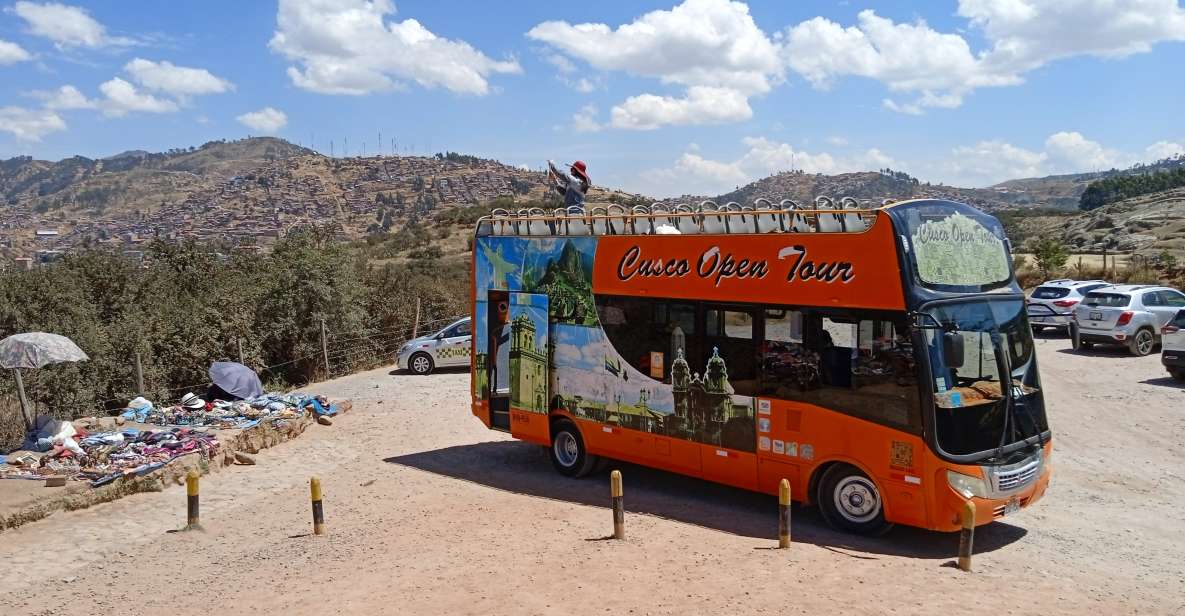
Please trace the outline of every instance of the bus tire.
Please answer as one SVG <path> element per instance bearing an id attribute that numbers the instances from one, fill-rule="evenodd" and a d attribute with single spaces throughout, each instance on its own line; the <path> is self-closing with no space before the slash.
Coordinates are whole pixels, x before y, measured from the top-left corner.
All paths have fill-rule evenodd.
<path id="1" fill-rule="evenodd" d="M 569 477 L 582 477 L 592 472 L 597 465 L 598 457 L 588 453 L 582 435 L 574 423 L 566 419 L 561 419 L 551 424 L 551 440 L 550 455 L 553 466 L 562 475 Z"/>
<path id="2" fill-rule="evenodd" d="M 885 521 L 883 499 L 875 483 L 859 469 L 849 464 L 837 463 L 827 468 L 818 485 L 817 501 L 824 518 L 830 526 L 838 530 L 863 535 L 878 535 L 886 532 L 893 526 Z"/>
<path id="3" fill-rule="evenodd" d="M 431 373 L 434 368 L 434 363 L 430 355 L 421 352 L 411 356 L 408 361 L 408 367 L 411 372 L 418 375 L 426 375 Z"/>

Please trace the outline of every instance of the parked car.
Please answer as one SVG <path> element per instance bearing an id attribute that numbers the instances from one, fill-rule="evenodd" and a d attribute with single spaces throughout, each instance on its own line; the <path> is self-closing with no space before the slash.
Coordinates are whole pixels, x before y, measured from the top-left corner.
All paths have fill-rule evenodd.
<path id="1" fill-rule="evenodd" d="M 472 330 L 470 317 L 465 317 L 435 333 L 410 340 L 399 349 L 396 367 L 403 367 L 416 374 L 424 375 L 429 374 L 438 367 L 469 365 L 471 353 Z"/>
<path id="2" fill-rule="evenodd" d="M 1070 329 L 1073 347 L 1077 349 L 1088 349 L 1094 344 L 1126 345 L 1132 355 L 1141 356 L 1150 354 L 1160 342 L 1162 329 L 1185 305 L 1185 294 L 1172 288 L 1152 285 L 1113 285 L 1090 291 L 1074 309 L 1074 321 Z"/>
<path id="3" fill-rule="evenodd" d="M 1185 309 L 1178 311 L 1173 318 L 1161 328 L 1162 362 L 1173 379 L 1185 381 Z"/>
<path id="4" fill-rule="evenodd" d="M 1027 302 L 1027 311 L 1032 330 L 1036 333 L 1048 327 L 1068 330 L 1069 325 L 1073 317 L 1073 307 L 1079 303 L 1088 292 L 1111 284 L 1102 280 L 1081 281 L 1068 279 L 1059 279 L 1046 282 L 1032 291 Z"/>

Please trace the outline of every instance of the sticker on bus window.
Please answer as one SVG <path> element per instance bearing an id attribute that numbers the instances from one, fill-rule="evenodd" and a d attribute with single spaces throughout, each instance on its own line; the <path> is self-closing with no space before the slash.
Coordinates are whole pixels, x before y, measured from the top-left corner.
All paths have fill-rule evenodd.
<path id="1" fill-rule="evenodd" d="M 770 450 L 771 444 L 770 438 L 764 436 L 759 438 L 759 448 L 766 451 Z"/>
<path id="2" fill-rule="evenodd" d="M 940 376 L 935 378 L 936 391 L 943 392 L 947 390 L 946 381 L 945 377 Z"/>
<path id="3" fill-rule="evenodd" d="M 798 456 L 798 446 L 797 442 L 790 441 L 785 444 L 785 452 L 787 456 Z"/>
<path id="4" fill-rule="evenodd" d="M 769 400 L 761 399 L 758 402 L 758 413 L 766 415 L 770 414 L 771 409 L 771 405 Z"/>
<path id="5" fill-rule="evenodd" d="M 649 355 L 650 357 L 650 364 L 649 375 L 650 377 L 658 380 L 662 380 L 664 376 L 664 352 L 659 352 L 651 351 Z"/>
<path id="6" fill-rule="evenodd" d="M 813 445 L 809 444 L 803 444 L 801 447 L 801 452 L 800 456 L 802 459 L 810 461 L 814 459 L 813 450 Z"/>
<path id="7" fill-rule="evenodd" d="M 772 449 L 773 453 L 778 454 L 785 454 L 785 442 L 781 440 L 772 440 Z"/>
<path id="8" fill-rule="evenodd" d="M 759 418 L 758 422 L 758 426 L 759 432 L 770 432 L 771 428 L 771 423 L 769 418 Z"/>

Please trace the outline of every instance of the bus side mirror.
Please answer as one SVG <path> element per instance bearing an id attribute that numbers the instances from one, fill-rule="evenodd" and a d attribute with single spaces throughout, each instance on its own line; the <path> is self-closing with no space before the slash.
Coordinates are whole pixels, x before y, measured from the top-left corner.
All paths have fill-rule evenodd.
<path id="1" fill-rule="evenodd" d="M 947 367 L 953 369 L 962 368 L 964 361 L 964 340 L 963 336 L 956 332 L 943 332 L 943 353 Z"/>

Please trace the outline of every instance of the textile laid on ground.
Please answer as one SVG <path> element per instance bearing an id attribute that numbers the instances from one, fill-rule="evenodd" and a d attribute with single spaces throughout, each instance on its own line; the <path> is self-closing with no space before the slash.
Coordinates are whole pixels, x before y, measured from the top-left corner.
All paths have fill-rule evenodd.
<path id="1" fill-rule="evenodd" d="M 309 406 L 316 415 L 334 415 L 337 411 L 336 405 L 330 405 L 325 397 L 305 394 L 266 393 L 248 400 L 232 401 L 216 400 L 196 408 L 186 405 L 177 405 L 159 408 L 143 398 L 134 399 L 122 416 L 131 421 L 166 426 L 198 426 L 225 429 L 246 429 L 263 422 L 273 423 L 301 416 Z"/>
<path id="2" fill-rule="evenodd" d="M 43 455 L 27 452 L 7 456 L 7 461 L 0 469 L 0 478 L 37 480 L 60 476 L 87 481 L 97 487 L 127 475 L 142 475 L 158 469 L 180 457 L 192 454 L 201 454 L 207 457 L 217 452 L 219 444 L 213 434 L 187 428 L 155 431 L 141 431 L 135 428 L 129 428 L 120 432 L 105 432 L 89 433 L 75 428 L 68 422 L 58 422 L 70 426 L 71 436 L 63 440 L 76 441 L 74 448 L 68 448 L 61 442 L 57 442 Z"/>
<path id="3" fill-rule="evenodd" d="M 121 431 L 89 433 L 69 422 L 39 415 L 21 450 L 0 458 L 0 479 L 41 479 L 63 476 L 100 486 L 125 476 L 144 475 L 160 468 L 180 457 L 193 454 L 209 457 L 219 450 L 219 441 L 205 429 L 247 429 L 264 422 L 275 424 L 303 416 L 307 411 L 319 416 L 334 416 L 339 410 L 324 397 L 305 394 L 266 393 L 249 400 L 230 402 L 219 400 L 207 404 L 191 394 L 184 398 L 190 403 L 158 408 L 142 396 L 131 400 L 122 415 L 125 420 L 171 427 L 163 430 L 141 430 L 130 427 Z"/>

